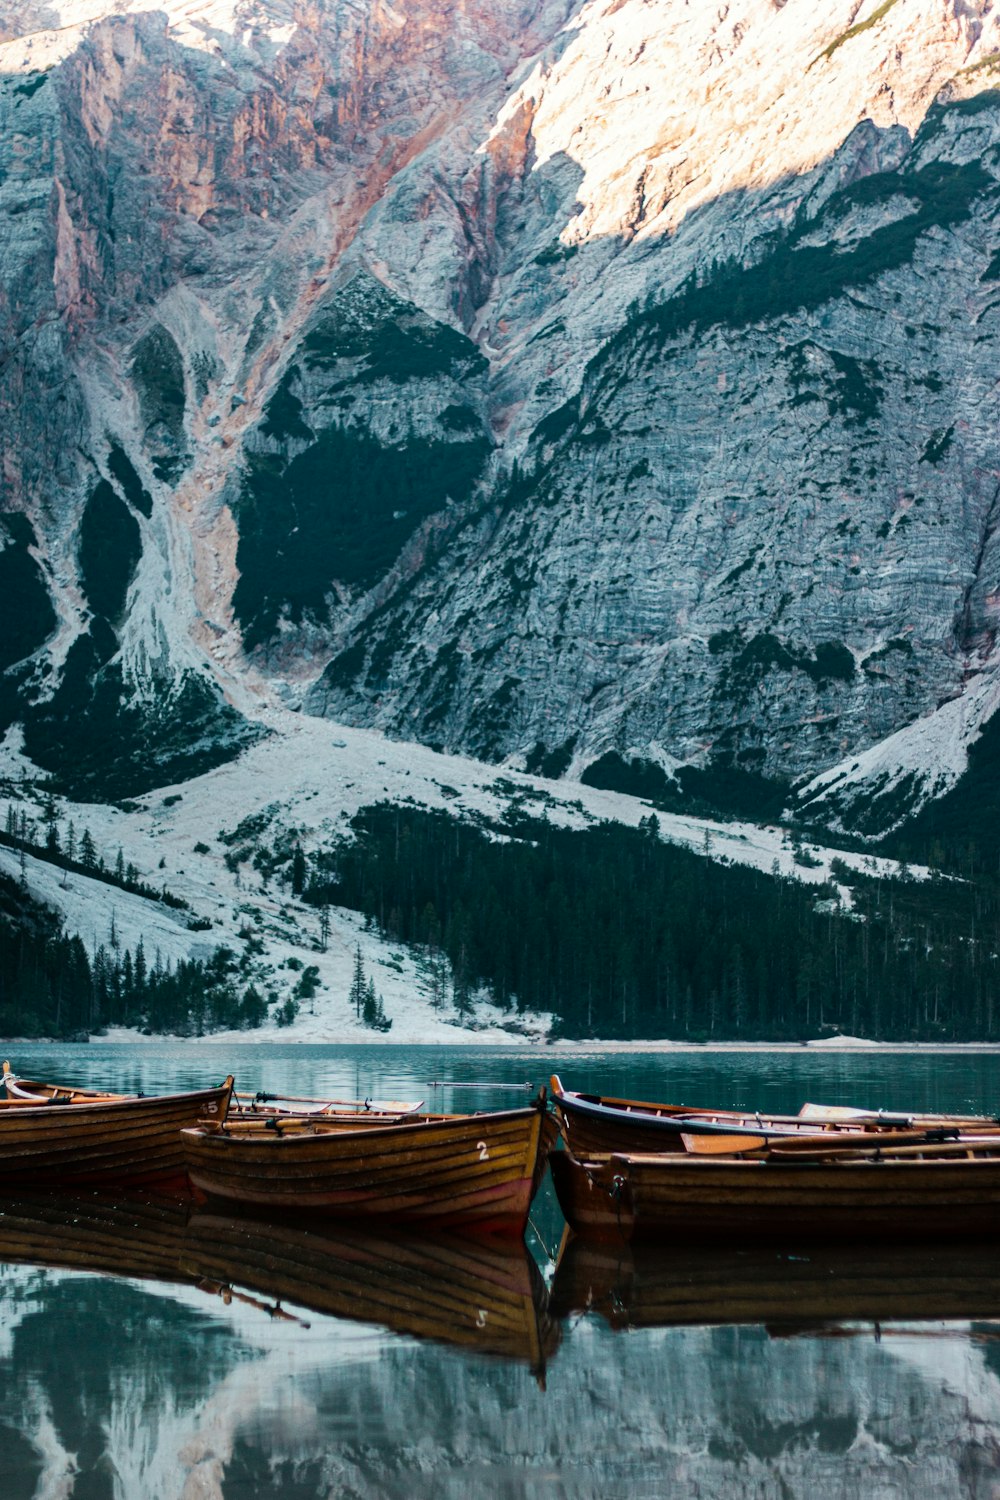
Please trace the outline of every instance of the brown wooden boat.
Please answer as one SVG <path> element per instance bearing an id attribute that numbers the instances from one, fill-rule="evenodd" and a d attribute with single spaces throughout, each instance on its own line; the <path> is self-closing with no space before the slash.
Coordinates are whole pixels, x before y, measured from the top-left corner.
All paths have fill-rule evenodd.
<path id="1" fill-rule="evenodd" d="M 231 1075 L 220 1086 L 203 1090 L 147 1097 L 100 1095 L 66 1099 L 54 1097 L 38 1102 L 0 1100 L 0 1185 L 81 1184 L 115 1187 L 155 1187 L 159 1190 L 187 1190 L 187 1178 L 181 1132 L 184 1127 L 225 1120 L 233 1083 Z"/>
<path id="2" fill-rule="evenodd" d="M 422 1101 L 412 1102 L 373 1099 L 351 1100 L 284 1095 L 261 1091 L 254 1094 L 239 1093 L 234 1090 L 229 1101 L 232 1114 L 268 1117 L 275 1114 L 301 1116 L 314 1114 L 345 1121 L 395 1120 L 412 1117 L 430 1118 L 421 1112 Z M 135 1094 L 126 1094 L 48 1081 L 27 1080 L 12 1072 L 9 1062 L 4 1061 L 2 1081 L 8 1101 L 26 1104 L 53 1102 L 58 1104 L 116 1100 L 144 1096 Z"/>
<path id="3" fill-rule="evenodd" d="M 998 1121 L 993 1117 L 910 1114 L 808 1104 L 796 1115 L 702 1108 L 679 1104 L 659 1103 L 566 1091 L 556 1074 L 551 1080 L 552 1101 L 564 1141 L 578 1160 L 615 1152 L 632 1153 L 685 1152 L 684 1136 L 764 1136 L 770 1139 L 824 1134 L 853 1136 L 870 1132 L 893 1132 L 901 1129 L 998 1130 Z"/>
<path id="4" fill-rule="evenodd" d="M 813 1141 L 748 1146 L 746 1154 L 678 1155 L 611 1155 L 580 1163 L 569 1152 L 554 1153 L 552 1165 L 557 1194 L 567 1222 L 578 1232 L 628 1240 L 635 1236 L 713 1238 L 723 1234 L 745 1239 L 774 1238 L 792 1234 L 859 1240 L 870 1236 L 911 1240 L 995 1233 L 1000 1229 L 1000 1143 L 995 1136 L 961 1136 L 956 1140 L 913 1140 L 911 1131 L 904 1142 L 876 1138 L 852 1148 L 815 1137 Z"/>
<path id="5" fill-rule="evenodd" d="M 560 1250 L 550 1298 L 551 1314 L 562 1319 L 592 1310 L 616 1329 L 691 1325 L 764 1324 L 772 1334 L 783 1336 L 856 1322 L 917 1324 L 948 1319 L 991 1321 L 1000 1319 L 1000 1267 L 993 1247 L 986 1243 L 900 1245 L 868 1244 L 862 1254 L 849 1245 L 811 1245 L 790 1251 L 785 1247 L 668 1246 L 654 1243 L 610 1244 L 567 1235 Z"/>
<path id="6" fill-rule="evenodd" d="M 203 1286 L 214 1282 L 223 1297 L 236 1285 L 273 1300 L 351 1321 L 379 1324 L 395 1332 L 526 1363 L 540 1379 L 559 1340 L 559 1326 L 547 1315 L 548 1296 L 539 1271 L 523 1243 L 441 1235 L 415 1235 L 380 1225 L 373 1233 L 356 1225 L 291 1224 L 199 1211 L 191 1217 L 183 1254 L 184 1274 L 196 1276 Z"/>
<path id="7" fill-rule="evenodd" d="M 555 1123 L 546 1112 L 544 1090 L 532 1108 L 411 1120 L 393 1124 L 341 1123 L 318 1118 L 298 1119 L 275 1117 L 266 1121 L 233 1118 L 223 1126 L 206 1126 L 182 1131 L 188 1171 L 195 1189 L 209 1197 L 269 1209 L 318 1211 L 338 1217 L 360 1217 L 421 1222 L 499 1234 L 522 1234 L 556 1134 Z"/>

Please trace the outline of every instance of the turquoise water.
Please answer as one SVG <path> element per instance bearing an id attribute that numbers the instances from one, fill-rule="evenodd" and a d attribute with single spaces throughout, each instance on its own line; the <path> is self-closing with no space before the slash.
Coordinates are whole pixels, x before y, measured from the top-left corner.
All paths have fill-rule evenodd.
<path id="1" fill-rule="evenodd" d="M 958 1497 L 993 1497 L 1000 1483 L 1000 1260 L 991 1246 L 843 1253 L 793 1246 L 603 1255 L 567 1251 L 554 1271 L 562 1221 L 546 1190 L 530 1238 L 532 1259 L 432 1252 L 420 1240 L 374 1244 L 366 1236 L 251 1225 L 166 1208 L 143 1220 L 102 1202 L 70 1205 L 62 1222 L 52 1201 L 0 1200 L 0 1465 L 4 1500 L 328 1500 L 332 1497 L 602 1497 Z M 579 1054 L 463 1048 L 100 1045 L 16 1048 L 10 1060 L 20 1073 L 150 1092 L 215 1081 L 231 1070 L 242 1090 L 407 1099 L 446 1109 L 511 1106 L 544 1080 L 555 1067 L 569 1088 L 788 1111 L 807 1098 L 897 1108 L 993 1112 L 1000 1108 L 1000 1057 L 993 1054 L 785 1053 Z"/>
<path id="2" fill-rule="evenodd" d="M 572 1052 L 542 1048 L 276 1045 L 195 1043 L 130 1045 L 93 1043 L 86 1045 L 15 1045 L 11 1065 L 24 1076 L 57 1076 L 73 1082 L 150 1092 L 203 1085 L 233 1072 L 238 1090 L 342 1097 L 423 1100 L 428 1107 L 464 1109 L 508 1106 L 518 1100 L 517 1084 L 535 1088 L 557 1071 L 568 1088 L 705 1105 L 792 1111 L 804 1100 L 852 1102 L 860 1107 L 938 1111 L 1000 1112 L 1000 1052 L 893 1052 L 882 1049 L 836 1052 L 807 1049 L 718 1052 L 702 1049 L 674 1053 Z"/>

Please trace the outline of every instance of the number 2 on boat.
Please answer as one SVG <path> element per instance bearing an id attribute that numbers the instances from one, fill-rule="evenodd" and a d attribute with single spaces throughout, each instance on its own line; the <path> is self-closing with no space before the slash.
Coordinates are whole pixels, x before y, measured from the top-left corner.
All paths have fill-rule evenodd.
<path id="1" fill-rule="evenodd" d="M 486 1143 L 482 1141 L 477 1142 L 477 1147 L 479 1154 L 479 1160 L 484 1162 L 489 1161 L 489 1155 Z"/>

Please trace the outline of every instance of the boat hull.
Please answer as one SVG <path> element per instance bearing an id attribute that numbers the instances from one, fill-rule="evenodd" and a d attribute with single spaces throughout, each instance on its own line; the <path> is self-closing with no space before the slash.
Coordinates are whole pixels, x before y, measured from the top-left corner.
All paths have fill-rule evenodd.
<path id="1" fill-rule="evenodd" d="M 576 1232 L 607 1238 L 655 1237 L 753 1240 L 798 1237 L 846 1240 L 887 1239 L 912 1241 L 1000 1233 L 1000 1155 L 965 1159 L 853 1160 L 807 1162 L 654 1156 L 615 1156 L 583 1165 L 562 1152 L 552 1162 L 562 1212 Z"/>
<path id="2" fill-rule="evenodd" d="M 442 1228 L 473 1229 L 480 1233 L 520 1235 L 526 1225 L 529 1208 L 555 1137 L 555 1126 L 541 1106 L 529 1109 L 400 1124 L 368 1129 L 329 1129 L 319 1122 L 302 1126 L 293 1133 L 262 1128 L 244 1133 L 194 1129 L 183 1132 L 188 1171 L 194 1188 L 206 1197 L 263 1209 L 321 1213 L 335 1217 L 430 1222 Z"/>
<path id="3" fill-rule="evenodd" d="M 232 1083 L 231 1079 L 218 1088 L 165 1096 L 135 1097 L 82 1103 L 33 1105 L 14 1103 L 0 1105 L 0 1187 L 66 1184 L 106 1187 L 154 1188 L 160 1191 L 186 1191 L 187 1177 L 181 1132 L 186 1127 L 225 1119 Z"/>

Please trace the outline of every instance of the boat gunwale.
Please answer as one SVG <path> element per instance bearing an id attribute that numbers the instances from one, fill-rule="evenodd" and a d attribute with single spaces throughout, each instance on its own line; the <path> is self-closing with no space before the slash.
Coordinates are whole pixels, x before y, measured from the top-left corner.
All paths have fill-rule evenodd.
<path id="1" fill-rule="evenodd" d="M 1000 1117 L 976 1115 L 892 1114 L 882 1111 L 857 1111 L 847 1118 L 823 1118 L 748 1110 L 718 1109 L 648 1102 L 565 1090 L 557 1074 L 550 1079 L 554 1108 L 598 1124 L 623 1130 L 632 1125 L 638 1131 L 668 1135 L 771 1136 L 776 1140 L 824 1134 L 834 1140 L 868 1136 L 873 1138 L 902 1129 L 991 1129 L 1000 1131 Z"/>
<path id="2" fill-rule="evenodd" d="M 408 1139 L 430 1131 L 443 1133 L 468 1126 L 472 1129 L 504 1123 L 524 1123 L 536 1116 L 545 1117 L 545 1100 L 524 1108 L 508 1111 L 483 1111 L 470 1114 L 446 1115 L 428 1119 L 404 1119 L 343 1129 L 335 1119 L 311 1116 L 283 1118 L 272 1126 L 265 1119 L 246 1121 L 251 1129 L 240 1129 L 246 1118 L 236 1115 L 233 1121 L 210 1122 L 184 1127 L 180 1134 L 199 1144 L 218 1146 L 222 1149 L 249 1144 L 256 1146 L 266 1143 L 266 1148 L 295 1143 L 316 1143 L 325 1139 L 391 1139 L 404 1136 Z"/>
<path id="3" fill-rule="evenodd" d="M 211 1088 L 167 1094 L 130 1095 L 88 1099 L 77 1102 L 57 1102 L 53 1100 L 35 1105 L 13 1101 L 0 1101 L 0 1105 L 6 1102 L 16 1106 L 11 1111 L 10 1118 L 21 1120 L 64 1118 L 69 1115 L 76 1117 L 80 1112 L 97 1113 L 103 1116 L 111 1112 L 136 1112 L 140 1109 L 180 1103 L 191 1103 L 197 1100 L 207 1102 L 225 1097 L 232 1084 L 224 1082 Z"/>

